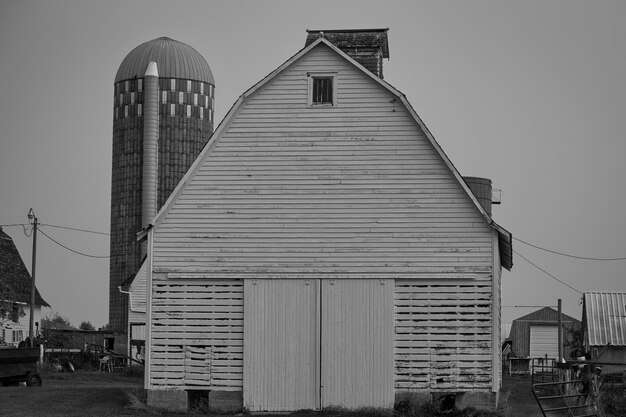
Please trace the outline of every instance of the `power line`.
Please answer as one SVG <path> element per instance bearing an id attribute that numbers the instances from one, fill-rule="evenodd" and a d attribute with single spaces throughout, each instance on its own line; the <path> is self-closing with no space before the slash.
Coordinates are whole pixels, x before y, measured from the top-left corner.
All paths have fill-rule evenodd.
<path id="1" fill-rule="evenodd" d="M 562 256 L 578 259 L 584 260 L 603 261 L 621 261 L 626 260 L 626 257 L 605 258 L 593 257 L 586 257 L 569 254 L 549 249 L 541 247 L 537 245 L 530 243 L 518 238 L 513 237 L 513 239 L 532 247 L 541 250 Z"/>
<path id="2" fill-rule="evenodd" d="M 38 229 L 40 233 L 41 233 L 50 240 L 67 250 L 79 255 L 88 257 L 93 258 L 110 258 L 110 256 L 99 256 L 86 254 L 72 249 L 61 243 L 57 241 L 53 238 L 40 229 Z"/>
<path id="3" fill-rule="evenodd" d="M 535 305 L 503 305 L 500 307 L 505 308 L 537 308 L 550 307 L 554 308 L 558 306 Z"/>
<path id="4" fill-rule="evenodd" d="M 513 250 L 513 252 L 544 273 L 562 284 L 577 292 L 582 295 L 583 293 L 577 289 L 561 280 L 555 276 L 551 274 L 528 259 L 515 250 Z"/>
<path id="5" fill-rule="evenodd" d="M 96 231 L 84 229 L 70 227 L 57 225 L 47 224 L 42 224 L 39 226 L 46 226 L 64 229 L 78 231 L 83 232 L 96 234 L 105 235 L 109 236 L 111 234 L 104 232 Z"/>

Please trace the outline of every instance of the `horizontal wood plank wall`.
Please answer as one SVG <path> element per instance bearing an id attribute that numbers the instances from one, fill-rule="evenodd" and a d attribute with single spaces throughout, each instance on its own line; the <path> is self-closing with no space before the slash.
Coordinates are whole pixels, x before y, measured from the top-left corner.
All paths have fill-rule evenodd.
<path id="1" fill-rule="evenodd" d="M 224 391 L 241 391 L 243 384 L 243 282 L 235 280 L 213 280 L 204 282 L 179 280 L 171 282 L 154 279 L 153 284 L 153 306 L 151 336 L 151 372 L 152 384 L 154 388 L 198 389 Z"/>
<path id="2" fill-rule="evenodd" d="M 475 279 L 453 280 L 397 280 L 395 286 L 395 387 L 397 392 L 424 391 L 463 391 L 490 390 L 492 385 L 492 291 L 491 276 L 480 276 Z"/>
<path id="3" fill-rule="evenodd" d="M 240 109 L 155 231 L 154 238 L 154 271 L 236 278 L 304 278 L 311 277 L 396 279 L 435 273 L 491 273 L 492 262 L 490 229 L 402 104 L 388 91 L 323 45 L 318 46 L 247 99 Z M 337 105 L 333 107 L 311 107 L 307 105 L 307 72 L 336 72 Z"/>

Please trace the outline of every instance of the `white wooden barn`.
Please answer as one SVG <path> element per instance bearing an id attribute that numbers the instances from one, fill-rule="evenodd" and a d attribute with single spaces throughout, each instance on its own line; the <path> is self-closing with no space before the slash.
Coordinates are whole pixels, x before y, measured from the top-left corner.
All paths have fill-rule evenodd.
<path id="1" fill-rule="evenodd" d="M 349 54 L 330 41 L 336 33 L 311 38 L 307 46 L 239 97 L 164 207 L 140 236 L 148 241 L 146 359 L 145 385 L 150 406 L 185 409 L 189 390 L 208 391 L 210 405 L 228 404 L 253 411 L 317 409 L 329 406 L 358 407 L 392 407 L 396 399 L 413 392 L 479 392 L 493 395 L 500 387 L 500 284 L 502 267 L 512 268 L 511 234 L 492 221 L 489 207 L 483 207 L 403 95 L 380 77 L 383 72 L 366 68 L 358 54 Z M 382 46 L 374 51 L 379 65 L 388 54 L 386 30 L 370 31 Z"/>

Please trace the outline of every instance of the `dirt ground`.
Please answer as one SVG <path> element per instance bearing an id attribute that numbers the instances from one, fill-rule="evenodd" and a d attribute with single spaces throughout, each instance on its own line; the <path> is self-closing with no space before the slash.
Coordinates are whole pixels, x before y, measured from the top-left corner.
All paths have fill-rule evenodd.
<path id="1" fill-rule="evenodd" d="M 0 387 L 0 415 L 8 417 L 80 417 L 85 416 L 102 417 L 125 416 L 151 416 L 160 415 L 147 411 L 142 401 L 144 397 L 142 376 L 122 373 L 78 372 L 73 374 L 56 374 L 44 375 L 42 387 L 31 388 L 23 386 L 11 387 Z M 504 417 L 541 417 L 541 413 L 532 394 L 530 376 L 505 376 L 503 380 L 501 409 L 505 410 Z M 199 414 L 166 414 L 170 416 L 186 416 Z"/>

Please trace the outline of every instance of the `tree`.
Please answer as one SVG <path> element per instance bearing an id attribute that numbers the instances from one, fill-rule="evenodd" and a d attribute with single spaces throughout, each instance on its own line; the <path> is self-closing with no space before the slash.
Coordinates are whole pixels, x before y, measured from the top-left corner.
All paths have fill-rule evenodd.
<path id="1" fill-rule="evenodd" d="M 95 330 L 95 327 L 88 321 L 82 321 L 79 326 L 79 329 L 82 330 Z"/>
<path id="2" fill-rule="evenodd" d="M 41 323 L 41 327 L 44 329 L 48 328 L 51 329 L 75 329 L 75 327 L 71 325 L 68 318 L 62 316 L 57 312 L 53 312 L 51 316 L 47 316 L 42 318 Z"/>

